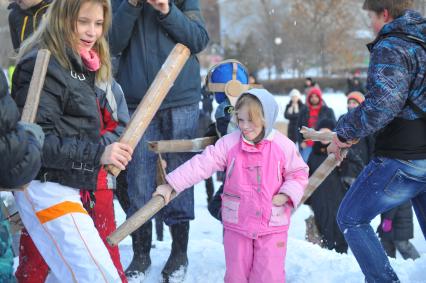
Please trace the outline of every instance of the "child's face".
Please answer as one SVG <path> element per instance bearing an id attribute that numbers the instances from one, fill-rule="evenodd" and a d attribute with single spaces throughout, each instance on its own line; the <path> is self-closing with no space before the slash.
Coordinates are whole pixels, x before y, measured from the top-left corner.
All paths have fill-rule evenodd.
<path id="1" fill-rule="evenodd" d="M 263 128 L 262 121 L 253 121 L 250 119 L 249 110 L 247 106 L 242 106 L 238 111 L 237 117 L 238 121 L 238 125 L 245 138 L 251 141 L 255 140 L 262 132 Z"/>
<path id="2" fill-rule="evenodd" d="M 353 99 L 350 99 L 347 104 L 347 108 L 350 110 L 351 110 L 359 106 L 359 103 Z"/>
<path id="3" fill-rule="evenodd" d="M 79 39 L 79 48 L 89 51 L 91 50 L 98 39 L 102 36 L 103 30 L 104 13 L 102 5 L 98 3 L 90 2 L 85 2 L 81 7 L 78 15 L 77 24 L 77 35 Z"/>

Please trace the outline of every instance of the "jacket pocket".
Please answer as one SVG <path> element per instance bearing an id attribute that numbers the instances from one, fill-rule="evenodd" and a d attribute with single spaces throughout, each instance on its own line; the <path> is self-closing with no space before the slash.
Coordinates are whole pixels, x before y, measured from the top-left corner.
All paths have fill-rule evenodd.
<path id="1" fill-rule="evenodd" d="M 270 228 L 271 227 L 280 226 L 284 226 L 289 224 L 289 216 L 287 212 L 288 208 L 287 204 L 283 206 L 272 206 L 271 215 L 269 223 Z"/>
<path id="2" fill-rule="evenodd" d="M 222 196 L 222 211 L 221 209 L 222 216 L 222 220 L 229 223 L 238 224 L 238 216 L 240 201 L 240 197 L 237 195 L 235 195 L 227 193 L 223 193 Z"/>

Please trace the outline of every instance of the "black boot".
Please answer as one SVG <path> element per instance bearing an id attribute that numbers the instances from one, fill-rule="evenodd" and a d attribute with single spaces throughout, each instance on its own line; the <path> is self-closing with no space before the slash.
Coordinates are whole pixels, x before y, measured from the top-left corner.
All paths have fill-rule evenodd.
<path id="1" fill-rule="evenodd" d="M 164 283 L 175 282 L 183 282 L 185 277 L 188 263 L 187 252 L 188 241 L 189 227 L 189 222 L 183 222 L 175 225 L 171 225 L 170 229 L 172 237 L 172 248 L 171 253 L 162 271 L 163 281 Z"/>
<path id="2" fill-rule="evenodd" d="M 133 240 L 132 244 L 134 253 L 132 261 L 129 266 L 126 270 L 125 273 L 128 278 L 136 277 L 145 276 L 151 264 L 150 253 L 152 237 L 152 221 L 149 221 L 137 230 L 131 235 Z"/>

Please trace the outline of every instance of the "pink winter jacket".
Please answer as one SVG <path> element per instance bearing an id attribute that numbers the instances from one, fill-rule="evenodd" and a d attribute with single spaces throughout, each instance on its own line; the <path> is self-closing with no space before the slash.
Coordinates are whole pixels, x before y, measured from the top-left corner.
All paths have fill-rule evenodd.
<path id="1" fill-rule="evenodd" d="M 207 147 L 202 154 L 197 155 L 166 176 L 166 180 L 179 193 L 185 189 L 209 177 L 216 171 L 226 171 L 226 175 L 222 200 L 222 219 L 225 228 L 233 230 L 253 239 L 266 234 L 287 231 L 290 221 L 291 209 L 299 204 L 303 195 L 308 182 L 308 167 L 302 159 L 293 142 L 279 132 L 273 130 L 266 139 L 255 145 L 251 144 L 243 138 L 239 130 L 220 138 L 215 145 Z M 279 207 L 272 206 L 272 197 L 281 192 L 289 196 L 290 200 L 286 205 Z"/>

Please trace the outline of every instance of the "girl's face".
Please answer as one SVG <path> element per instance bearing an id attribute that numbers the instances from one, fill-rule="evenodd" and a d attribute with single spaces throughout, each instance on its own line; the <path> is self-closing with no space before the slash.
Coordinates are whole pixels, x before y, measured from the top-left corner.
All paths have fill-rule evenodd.
<path id="1" fill-rule="evenodd" d="M 77 36 L 79 40 L 78 44 L 79 48 L 85 50 L 90 51 L 99 38 L 102 36 L 103 32 L 104 11 L 102 5 L 98 3 L 90 2 L 85 2 L 81 7 L 78 16 L 76 29 L 77 31 Z"/>
<path id="2" fill-rule="evenodd" d="M 250 118 L 248 106 L 244 105 L 238 110 L 237 118 L 238 120 L 238 125 L 245 138 L 251 141 L 255 140 L 262 132 L 263 128 L 262 121 L 252 121 Z"/>

